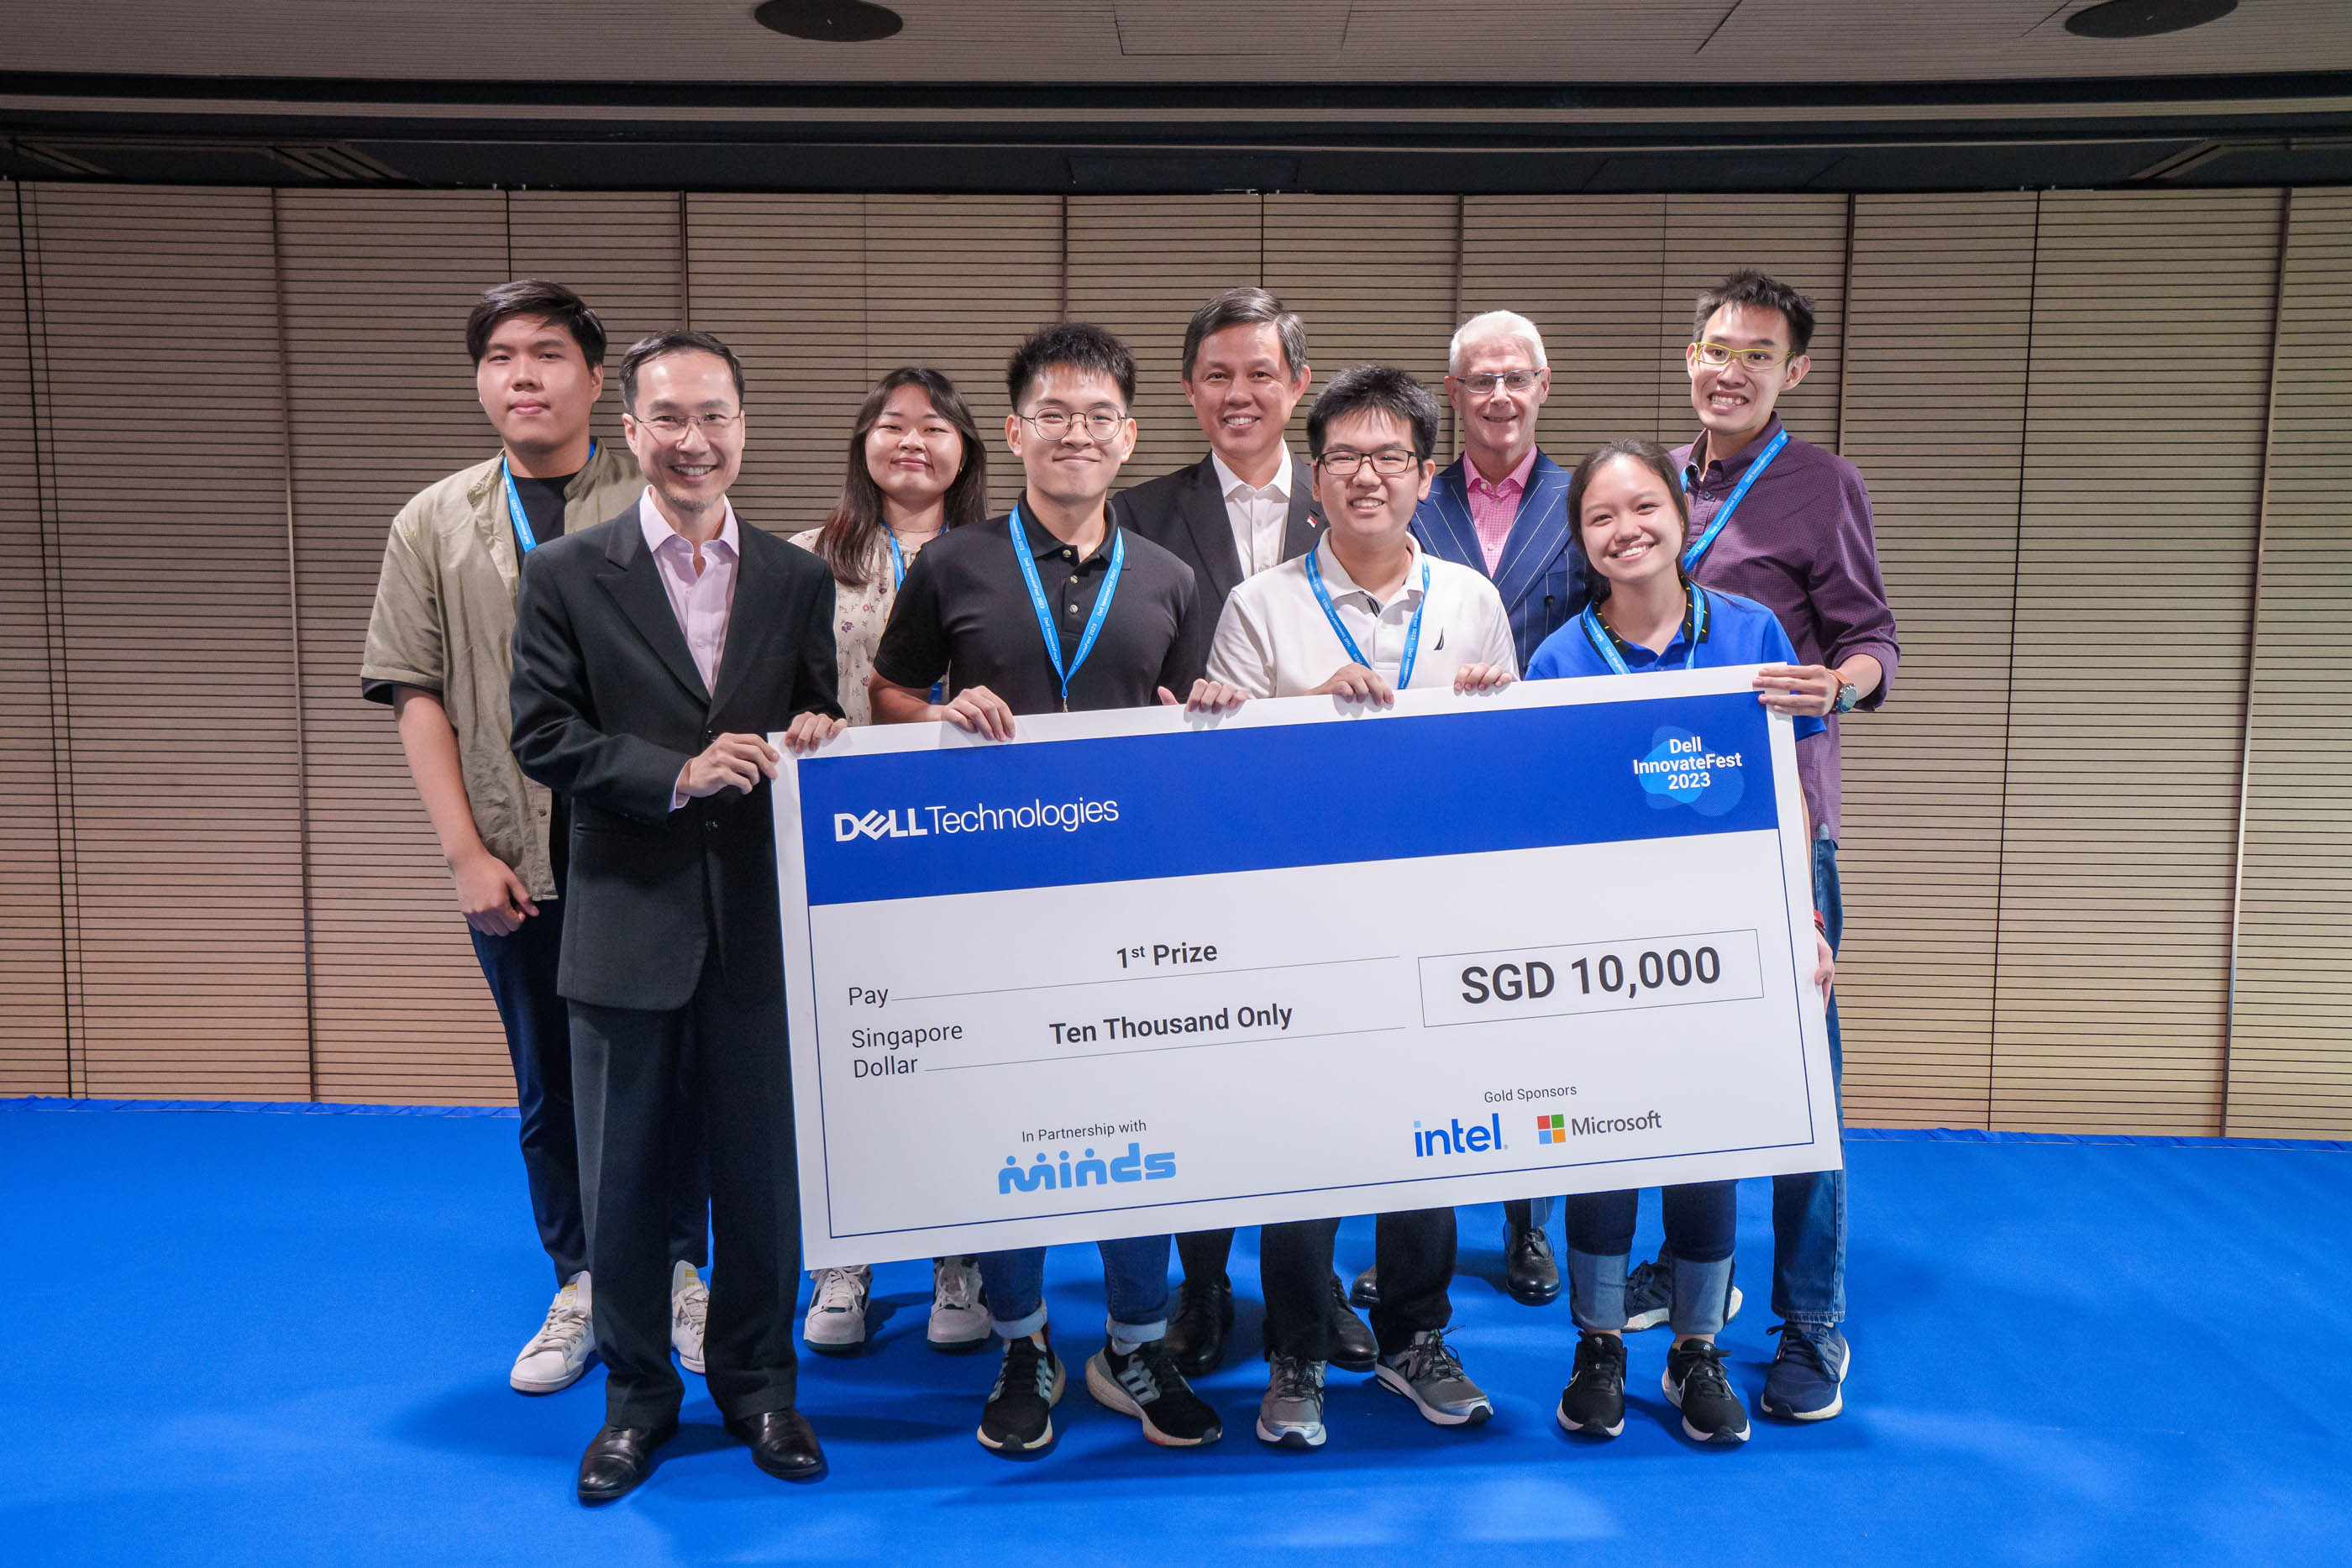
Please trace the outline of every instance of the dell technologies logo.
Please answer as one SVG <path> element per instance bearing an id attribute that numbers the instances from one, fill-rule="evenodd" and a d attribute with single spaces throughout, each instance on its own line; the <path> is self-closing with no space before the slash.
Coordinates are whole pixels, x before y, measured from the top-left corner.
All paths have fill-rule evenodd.
<path id="1" fill-rule="evenodd" d="M 1055 1190 L 1085 1186 L 1168 1179 L 1177 1176 L 1176 1156 L 1170 1150 L 1144 1155 L 1137 1143 L 1130 1142 L 1126 1153 L 1105 1162 L 1088 1146 L 1076 1162 L 1067 1149 L 1060 1150 L 1058 1163 L 1050 1162 L 1043 1151 L 1036 1154 L 1033 1166 L 1021 1168 L 1016 1156 L 1009 1154 L 998 1173 L 1000 1196 L 1018 1191 Z"/>
<path id="2" fill-rule="evenodd" d="M 1118 801 L 1087 800 L 1051 802 L 1034 798 L 1030 803 L 1003 806 L 978 804 L 967 809 L 939 805 L 869 810 L 862 814 L 844 811 L 834 812 L 834 842 L 847 843 L 859 839 L 882 840 L 1054 828 L 1066 832 L 1120 821 Z"/>
<path id="3" fill-rule="evenodd" d="M 914 808 L 901 811 L 878 810 L 861 815 L 837 811 L 834 816 L 835 842 L 847 842 L 862 837 L 877 840 L 929 836 L 930 830 L 919 824 Z"/>

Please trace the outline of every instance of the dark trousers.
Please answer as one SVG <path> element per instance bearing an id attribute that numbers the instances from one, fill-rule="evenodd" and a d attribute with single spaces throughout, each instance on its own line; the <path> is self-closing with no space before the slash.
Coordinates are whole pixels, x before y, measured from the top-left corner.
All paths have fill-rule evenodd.
<path id="1" fill-rule="evenodd" d="M 520 1142 L 537 1229 L 561 1285 L 589 1266 L 575 1122 L 568 1008 L 556 988 L 564 904 L 560 898 L 541 902 L 541 913 L 508 936 L 496 936 L 467 929 L 500 1018 L 513 1066 L 520 1121 Z M 690 1099 L 680 1098 L 670 1175 L 672 1199 L 666 1260 L 707 1262 L 708 1183 L 698 1115 Z"/>
<path id="2" fill-rule="evenodd" d="M 1187 1281 L 1206 1284 L 1225 1279 L 1231 1249 L 1235 1231 L 1232 1228 L 1178 1234 L 1174 1239 L 1175 1248 L 1183 1264 L 1183 1278 Z"/>
<path id="3" fill-rule="evenodd" d="M 1669 1186 L 1660 1188 L 1666 1240 L 1674 1257 L 1690 1262 L 1717 1262 L 1732 1258 L 1736 1244 L 1737 1182 L 1726 1180 Z M 1627 1189 L 1605 1193 L 1572 1195 L 1567 1198 L 1564 1228 L 1570 1248 L 1600 1257 L 1629 1253 L 1637 1223 L 1638 1190 Z"/>
<path id="4" fill-rule="evenodd" d="M 1444 1327 L 1450 1320 L 1449 1286 L 1457 1253 L 1455 1211 L 1446 1207 L 1378 1215 L 1376 1221 L 1375 1265 L 1380 1285 L 1378 1303 L 1368 1315 L 1383 1355 L 1406 1348 L 1416 1333 Z M 1265 1307 L 1265 1337 L 1267 1353 L 1328 1362 L 1335 1346 L 1335 1303 L 1330 1284 L 1339 1218 L 1262 1226 L 1259 1270 Z"/>
<path id="5" fill-rule="evenodd" d="M 707 964 L 687 1007 L 664 1012 L 570 1004 L 583 1191 L 593 1280 L 593 1317 L 600 1353 L 607 1364 L 607 1420 L 618 1426 L 660 1426 L 676 1419 L 684 1386 L 670 1359 L 668 1270 L 660 1249 L 671 1204 L 665 1176 L 680 1099 L 700 1105 L 705 1119 L 715 1251 L 704 1346 L 708 1386 L 722 1417 L 739 1418 L 793 1406 L 796 1388 L 794 1312 L 801 1265 L 800 1224 L 783 998 L 779 988 L 730 988 L 715 962 Z"/>

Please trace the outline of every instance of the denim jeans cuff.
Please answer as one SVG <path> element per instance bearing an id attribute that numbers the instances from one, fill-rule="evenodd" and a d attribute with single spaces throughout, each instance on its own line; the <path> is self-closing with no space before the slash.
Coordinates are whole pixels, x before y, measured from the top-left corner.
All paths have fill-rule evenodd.
<path id="1" fill-rule="evenodd" d="M 1717 1333 L 1727 1324 L 1733 1263 L 1730 1259 L 1703 1263 L 1676 1258 L 1672 1266 L 1672 1301 L 1669 1319 L 1672 1331 L 1677 1335 Z"/>
<path id="2" fill-rule="evenodd" d="M 1621 1331 L 1626 1323 L 1625 1284 L 1629 1255 L 1598 1256 L 1570 1248 L 1565 1249 L 1573 1320 L 1580 1329 L 1594 1331 Z"/>
<path id="3" fill-rule="evenodd" d="M 1820 1328 L 1834 1328 L 1843 1322 L 1844 1313 L 1786 1312 L 1781 1315 L 1787 1324 Z"/>
<path id="4" fill-rule="evenodd" d="M 1034 1310 L 1015 1319 L 992 1318 L 992 1326 L 998 1335 L 1009 1341 L 1034 1333 L 1045 1327 L 1047 1318 L 1046 1307 L 1042 1302 Z"/>
<path id="5" fill-rule="evenodd" d="M 1106 1333 L 1110 1339 L 1141 1343 L 1160 1340 L 1165 1337 L 1168 1323 L 1164 1317 L 1150 1322 L 1135 1324 L 1122 1323 L 1114 1319 L 1106 1317 Z"/>

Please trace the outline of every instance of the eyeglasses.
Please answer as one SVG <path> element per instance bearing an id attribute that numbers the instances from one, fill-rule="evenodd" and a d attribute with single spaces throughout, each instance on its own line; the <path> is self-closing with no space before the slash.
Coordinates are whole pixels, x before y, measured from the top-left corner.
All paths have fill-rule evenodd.
<path id="1" fill-rule="evenodd" d="M 1048 441 L 1064 439 L 1075 427 L 1082 427 L 1084 434 L 1097 444 L 1106 444 L 1114 438 L 1128 420 L 1125 414 L 1102 408 L 1078 415 L 1064 409 L 1048 407 L 1033 415 L 1018 415 Z"/>
<path id="2" fill-rule="evenodd" d="M 697 415 L 666 413 L 646 417 L 632 414 L 628 416 L 664 443 L 673 444 L 683 440 L 689 429 L 699 427 L 707 437 L 715 440 L 725 436 L 740 423 L 742 413 L 739 410 L 726 413 L 708 413 Z"/>
<path id="3" fill-rule="evenodd" d="M 1524 392 L 1536 384 L 1542 371 L 1538 370 L 1515 370 L 1506 372 L 1489 372 L 1454 376 L 1455 382 L 1475 396 L 1482 397 L 1491 395 L 1498 385 L 1515 393 Z"/>
<path id="4" fill-rule="evenodd" d="M 1391 447 L 1369 454 L 1344 449 L 1328 452 L 1315 459 L 1316 465 L 1333 477 L 1344 480 L 1353 478 L 1368 461 L 1376 475 L 1385 477 L 1395 477 L 1411 471 L 1418 462 L 1415 454 L 1405 448 Z"/>
<path id="5" fill-rule="evenodd" d="M 1727 367 L 1736 359 L 1746 369 L 1760 371 L 1769 371 L 1792 356 L 1792 350 L 1763 348 L 1736 349 L 1730 345 L 1712 340 L 1703 340 L 1690 345 L 1689 351 L 1699 363 L 1715 368 Z"/>

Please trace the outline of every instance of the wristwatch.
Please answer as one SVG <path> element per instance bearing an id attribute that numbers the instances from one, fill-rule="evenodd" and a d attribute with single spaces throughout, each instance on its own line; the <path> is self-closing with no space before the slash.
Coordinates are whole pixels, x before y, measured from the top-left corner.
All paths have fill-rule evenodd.
<path id="1" fill-rule="evenodd" d="M 1860 697 L 1859 687 L 1854 682 L 1840 681 L 1832 711 L 1841 715 L 1850 713 L 1856 706 Z"/>

